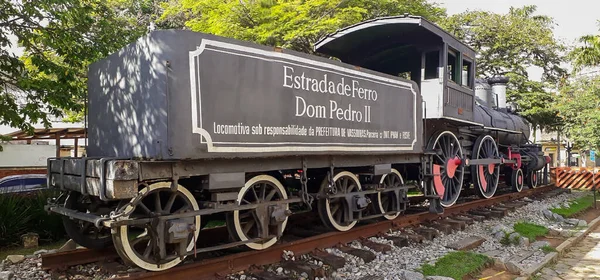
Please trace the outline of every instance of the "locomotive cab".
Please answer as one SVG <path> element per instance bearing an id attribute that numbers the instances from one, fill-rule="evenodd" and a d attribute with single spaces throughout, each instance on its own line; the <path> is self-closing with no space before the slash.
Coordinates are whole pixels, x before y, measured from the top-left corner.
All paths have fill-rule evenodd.
<path id="1" fill-rule="evenodd" d="M 420 17 L 405 15 L 377 19 L 360 23 L 340 30 L 319 41 L 314 47 L 317 52 L 336 57 L 346 63 L 395 76 L 403 76 L 416 82 L 419 86 L 425 105 L 427 119 L 445 119 L 451 121 L 472 122 L 474 117 L 474 108 L 475 104 L 474 93 L 475 51 L 436 25 Z"/>

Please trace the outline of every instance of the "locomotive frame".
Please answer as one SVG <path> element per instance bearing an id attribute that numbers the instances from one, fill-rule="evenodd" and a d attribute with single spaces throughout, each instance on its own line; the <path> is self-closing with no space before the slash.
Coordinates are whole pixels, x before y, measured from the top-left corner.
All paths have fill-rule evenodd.
<path id="1" fill-rule="evenodd" d="M 391 220 L 402 214 L 408 206 L 408 189 L 419 188 L 430 202 L 430 212 L 439 213 L 456 202 L 462 190 L 472 184 L 482 198 L 493 197 L 502 174 L 515 191 L 521 191 L 526 178 L 531 188 L 537 186 L 537 172 L 546 165 L 537 145 L 527 144 L 523 130 L 525 123 L 500 106 L 487 120 L 477 120 L 486 109 L 475 98 L 475 52 L 435 25 L 421 18 L 406 15 L 367 21 L 341 30 L 317 43 L 317 52 L 336 56 L 343 62 L 187 31 L 156 31 L 90 67 L 90 157 L 78 158 L 53 158 L 48 160 L 48 186 L 64 191 L 47 205 L 47 210 L 63 215 L 66 230 L 77 243 L 90 248 L 102 248 L 113 244 L 124 261 L 148 270 L 165 270 L 177 265 L 188 255 L 243 245 L 258 250 L 272 246 L 283 233 L 289 216 L 298 211 L 316 211 L 325 225 L 333 230 L 348 231 L 362 220 L 381 218 Z M 217 135 L 203 128 L 203 122 L 240 121 L 281 125 L 295 120 L 272 108 L 294 87 L 304 89 L 305 71 L 308 77 L 323 76 L 325 86 L 308 89 L 325 95 L 300 95 L 303 101 L 339 100 L 336 95 L 349 97 L 344 80 L 372 87 L 355 92 L 365 100 L 352 101 L 349 105 L 368 106 L 364 114 L 379 114 L 379 118 L 351 124 L 350 129 L 384 129 L 409 132 L 401 138 L 346 139 L 332 138 L 328 143 L 295 136 L 293 141 L 280 142 L 277 138 Z M 214 216 L 225 221 L 233 242 L 200 249 L 195 247 L 200 229 Z M 221 94 L 229 91 L 232 96 L 248 101 L 249 112 L 275 111 L 275 114 L 228 115 L 222 112 L 229 97 Z M 286 84 L 286 65 L 293 65 L 303 73 L 297 84 Z M 283 89 L 275 90 L 269 74 L 283 77 Z M 231 73 L 237 77 L 225 84 L 214 73 Z M 376 90 L 383 101 L 374 104 L 365 96 Z M 341 79 L 341 90 L 328 87 L 328 79 Z M 513 127 L 497 125 L 498 118 L 511 119 Z M 397 73 L 410 71 L 412 80 L 399 79 Z M 325 120 L 316 119 L 301 124 L 318 125 Z M 495 79 L 490 83 L 506 85 L 506 79 Z M 453 69 L 447 77 L 444 70 L 449 63 Z M 392 51 L 398 51 L 399 56 L 387 55 Z M 428 55 L 428 51 L 437 51 L 437 56 Z M 213 101 L 209 106 L 199 99 Z M 324 125 L 339 125 L 334 120 Z M 414 48 L 422 51 L 414 56 Z M 249 74 L 242 69 L 255 70 Z"/>

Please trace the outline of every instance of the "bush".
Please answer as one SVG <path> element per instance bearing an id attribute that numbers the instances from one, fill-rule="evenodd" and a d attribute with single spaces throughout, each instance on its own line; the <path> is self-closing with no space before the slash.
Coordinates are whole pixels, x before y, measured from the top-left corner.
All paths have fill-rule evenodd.
<path id="1" fill-rule="evenodd" d="M 45 190 L 26 194 L 8 194 L 0 195 L 0 247 L 6 247 L 21 244 L 21 235 L 30 232 L 39 234 L 40 243 L 55 241 L 64 238 L 66 234 L 62 225 L 62 221 L 60 216 L 55 214 L 49 214 L 43 209 L 48 199 L 57 195 L 54 191 Z"/>

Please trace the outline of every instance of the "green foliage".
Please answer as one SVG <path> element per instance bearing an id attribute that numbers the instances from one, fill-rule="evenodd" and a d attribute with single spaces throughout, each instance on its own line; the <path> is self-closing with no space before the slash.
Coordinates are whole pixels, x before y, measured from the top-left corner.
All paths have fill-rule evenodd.
<path id="1" fill-rule="evenodd" d="M 465 276 L 474 274 L 478 272 L 487 265 L 488 265 L 493 261 L 488 257 L 477 253 L 460 251 L 457 251 L 449 253 L 436 261 L 435 265 L 425 264 L 421 267 L 422 271 L 425 276 L 444 276 L 451 277 L 458 280 L 462 280 Z"/>
<path id="2" fill-rule="evenodd" d="M 516 236 L 512 238 L 510 237 L 511 233 L 505 232 L 504 231 L 504 236 L 501 238 L 499 242 L 503 245 L 506 246 L 512 245 L 516 245 L 520 244 L 520 236 Z"/>
<path id="3" fill-rule="evenodd" d="M 131 23 L 114 9 L 110 8 L 107 1 L 92 0 L 66 1 L 41 0 L 35 1 L 16 1 L 0 0 L 0 86 L 0 123 L 26 130 L 32 130 L 32 124 L 40 122 L 49 127 L 49 116 L 61 116 L 65 110 L 80 112 L 83 106 L 83 97 L 86 93 L 87 73 L 87 65 L 110 54 L 146 32 L 146 27 Z M 15 36 L 24 54 L 20 57 L 9 51 L 9 47 L 14 47 L 9 39 L 10 35 Z"/>
<path id="4" fill-rule="evenodd" d="M 531 241 L 533 241 L 539 236 L 544 236 L 548 233 L 548 229 L 546 227 L 531 223 L 525 222 L 520 222 L 515 224 L 514 223 L 513 229 L 514 227 L 515 232 L 519 233 L 521 236 L 526 237 Z"/>
<path id="5" fill-rule="evenodd" d="M 263 0 L 244 1 L 234 0 L 172 0 L 162 6 L 166 10 L 162 16 L 160 22 L 167 22 L 173 25 L 183 22 L 186 27 L 192 30 L 233 38 L 250 41 L 271 46 L 276 46 L 308 53 L 313 53 L 312 45 L 323 36 L 336 30 L 362 21 L 379 17 L 408 13 L 423 16 L 435 22 L 445 16 L 445 10 L 424 0 Z"/>
<path id="6" fill-rule="evenodd" d="M 586 35 L 579 38 L 579 41 L 582 45 L 576 47 L 570 52 L 568 56 L 573 63 L 574 69 L 576 73 L 585 67 L 592 67 L 600 65 L 600 35 Z M 599 23 L 600 26 L 600 20 Z"/>
<path id="7" fill-rule="evenodd" d="M 41 241 L 52 241 L 59 240 L 65 237 L 65 233 L 60 215 L 49 215 L 43 208 L 48 199 L 56 195 L 50 191 L 41 191 L 36 193 L 26 194 L 8 194 L 0 195 L 0 247 L 4 247 L 20 243 L 20 235 L 30 232 L 38 233 Z"/>
<path id="8" fill-rule="evenodd" d="M 595 149 L 600 148 L 600 111 L 598 109 L 600 106 L 600 77 L 594 77 L 588 78 L 582 77 L 564 86 L 561 90 L 556 107 L 564 124 L 564 134 L 578 147 L 584 149 Z"/>
<path id="9" fill-rule="evenodd" d="M 477 61 L 477 74 L 486 77 L 501 75 L 509 76 L 510 80 L 507 96 L 509 101 L 516 102 L 522 115 L 535 125 L 547 129 L 555 129 L 557 123 L 555 109 L 551 106 L 555 97 L 546 89 L 555 87 L 566 72 L 560 65 L 563 60 L 561 53 L 565 48 L 553 38 L 553 19 L 546 16 L 534 15 L 537 6 L 525 6 L 520 8 L 511 8 L 507 14 L 498 14 L 482 11 L 469 11 L 452 16 L 442 22 L 444 28 L 472 47 L 478 52 Z M 542 82 L 533 81 L 529 77 L 527 69 L 535 65 L 543 69 Z"/>
<path id="10" fill-rule="evenodd" d="M 590 195 L 582 197 L 575 200 L 569 204 L 569 207 L 565 208 L 564 207 L 549 209 L 553 212 L 562 216 L 566 218 L 570 218 L 592 207 L 594 202 L 594 197 Z"/>
<path id="11" fill-rule="evenodd" d="M 548 245 L 546 245 L 539 248 L 546 254 L 547 254 L 551 252 L 556 252 L 558 251 L 554 248 Z"/>

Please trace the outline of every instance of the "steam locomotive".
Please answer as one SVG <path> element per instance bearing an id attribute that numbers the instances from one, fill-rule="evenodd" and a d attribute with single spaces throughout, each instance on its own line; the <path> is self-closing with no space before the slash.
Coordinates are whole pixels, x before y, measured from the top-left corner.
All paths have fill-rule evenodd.
<path id="1" fill-rule="evenodd" d="M 258 250 L 268 248 L 277 242 L 285 230 L 289 216 L 302 211 L 315 211 L 326 226 L 336 231 L 347 231 L 364 219 L 395 219 L 407 209 L 409 190 L 417 188 L 429 201 L 431 212 L 439 213 L 456 203 L 463 189 L 471 189 L 485 199 L 494 196 L 502 177 L 514 191 L 521 191 L 525 184 L 532 188 L 538 185 L 537 171 L 548 163 L 539 146 L 528 142 L 530 124 L 506 106 L 506 77 L 475 80 L 475 51 L 436 25 L 420 17 L 407 15 L 370 20 L 347 27 L 325 37 L 314 46 L 318 56 L 183 30 L 164 30 L 154 31 L 89 67 L 88 158 L 51 158 L 48 163 L 48 186 L 62 190 L 61 195 L 47 204 L 47 210 L 62 215 L 66 231 L 74 241 L 88 248 L 114 246 L 125 262 L 154 272 L 174 267 L 190 254 L 240 246 Z M 222 220 L 231 236 L 229 244 L 200 248 L 195 248 L 197 235 L 210 220 Z"/>

